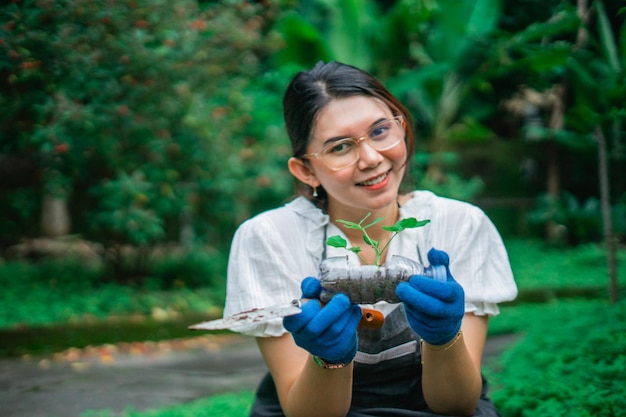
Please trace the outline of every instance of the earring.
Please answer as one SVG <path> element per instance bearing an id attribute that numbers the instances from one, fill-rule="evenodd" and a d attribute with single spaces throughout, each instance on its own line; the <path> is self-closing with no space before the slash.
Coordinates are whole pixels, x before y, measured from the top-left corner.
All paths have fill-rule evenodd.
<path id="1" fill-rule="evenodd" d="M 318 197 L 317 188 L 316 186 L 313 186 L 312 196 L 313 198 L 317 198 Z"/>

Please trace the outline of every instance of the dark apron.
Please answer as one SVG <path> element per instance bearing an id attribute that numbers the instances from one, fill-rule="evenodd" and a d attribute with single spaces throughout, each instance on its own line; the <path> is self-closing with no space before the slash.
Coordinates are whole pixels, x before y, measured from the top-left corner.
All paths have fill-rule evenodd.
<path id="1" fill-rule="evenodd" d="M 421 384 L 421 355 L 419 347 L 419 338 L 410 327 L 401 304 L 385 318 L 384 325 L 379 329 L 359 329 L 358 334 L 359 351 L 355 359 L 353 379 L 353 392 L 351 408 L 346 417 L 423 417 L 439 415 L 429 411 L 423 396 Z M 256 398 L 251 411 L 250 417 L 284 417 L 271 375 L 267 373 L 257 389 Z M 483 390 L 475 416 L 495 417 L 500 415 L 486 396 L 487 386 L 486 381 L 483 377 Z"/>

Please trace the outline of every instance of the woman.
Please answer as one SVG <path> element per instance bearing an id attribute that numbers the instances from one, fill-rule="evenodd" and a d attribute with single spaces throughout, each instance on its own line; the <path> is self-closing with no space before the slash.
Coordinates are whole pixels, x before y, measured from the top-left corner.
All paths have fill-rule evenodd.
<path id="1" fill-rule="evenodd" d="M 489 316 L 499 314 L 497 303 L 514 299 L 517 292 L 504 246 L 497 231 L 481 210 L 467 203 L 442 198 L 424 190 L 400 195 L 400 188 L 413 148 L 413 133 L 408 112 L 390 92 L 368 73 L 347 65 L 331 62 L 295 75 L 284 95 L 284 119 L 294 152 L 287 166 L 300 185 L 302 195 L 280 208 L 260 214 L 241 225 L 234 237 L 229 263 L 225 315 L 290 301 L 301 296 L 315 299 L 304 304 L 300 314 L 240 329 L 244 333 L 255 337 L 269 372 L 259 387 L 251 416 L 340 416 L 363 417 L 368 416 L 497 415 L 497 411 L 485 396 L 486 386 L 480 372 Z M 363 242 L 361 232 L 345 228 L 338 219 L 357 222 L 367 215 L 385 220 L 367 230 L 370 238 L 386 243 L 391 235 L 381 227 L 407 217 L 431 220 L 427 226 L 398 233 L 382 255 L 382 262 L 396 254 L 421 262 L 446 266 L 447 281 L 442 283 L 418 274 L 395 289 L 401 303 L 380 302 L 368 307 L 380 310 L 386 318 L 381 329 L 359 328 L 361 308 L 342 294 L 335 296 L 322 308 L 318 300 L 320 286 L 317 277 L 321 260 L 329 256 L 345 256 L 347 251 L 325 245 L 327 236 L 342 235 L 348 242 L 363 249 L 359 255 L 371 264 L 377 254 Z M 351 262 L 360 261 L 350 252 Z"/>

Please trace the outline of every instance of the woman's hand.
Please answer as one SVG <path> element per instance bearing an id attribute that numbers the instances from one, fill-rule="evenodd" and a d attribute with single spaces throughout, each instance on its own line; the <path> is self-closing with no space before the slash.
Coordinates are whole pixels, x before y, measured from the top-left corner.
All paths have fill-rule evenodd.
<path id="1" fill-rule="evenodd" d="M 321 289 L 320 280 L 308 277 L 301 284 L 302 298 L 310 298 L 310 300 L 303 304 L 301 313 L 283 318 L 283 326 L 291 333 L 296 344 L 313 355 L 321 358 L 330 363 L 348 363 L 352 361 L 357 352 L 357 329 L 361 316 L 361 310 L 359 306 L 350 302 L 347 296 L 343 294 L 336 295 L 323 307 L 318 299 Z"/>
<path id="2" fill-rule="evenodd" d="M 445 265 L 447 277 L 446 282 L 440 282 L 426 276 L 418 275 L 412 276 L 409 282 L 400 283 L 396 289 L 396 294 L 404 303 L 409 323 L 413 329 L 423 340 L 432 345 L 443 345 L 453 339 L 459 332 L 464 312 L 464 293 L 462 288 L 454 279 L 449 270 L 449 258 L 446 253 L 432 248 L 427 255 L 431 266 Z"/>

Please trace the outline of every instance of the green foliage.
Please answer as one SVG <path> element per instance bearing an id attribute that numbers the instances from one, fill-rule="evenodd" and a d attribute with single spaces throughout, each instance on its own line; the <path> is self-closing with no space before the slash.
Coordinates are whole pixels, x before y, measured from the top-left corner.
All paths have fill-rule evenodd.
<path id="1" fill-rule="evenodd" d="M 188 288 L 192 289 L 201 288 L 211 288 L 224 290 L 227 265 L 227 257 L 215 249 L 202 247 L 204 248 L 193 248 L 178 255 L 171 255 L 162 259 L 157 259 L 152 266 L 152 273 L 148 285 L 152 285 L 159 289 L 167 290 L 179 288 Z"/>
<path id="2" fill-rule="evenodd" d="M 363 0 L 340 0 L 334 1 L 319 0 L 308 2 L 299 2 L 294 9 L 284 15 L 278 23 L 277 28 L 284 36 L 286 43 L 285 47 L 275 56 L 278 64 L 294 63 L 307 67 L 314 65 L 319 60 L 329 61 L 334 60 L 353 65 L 366 70 L 372 70 L 374 58 L 372 39 L 376 34 L 380 34 L 380 15 L 376 3 Z"/>
<path id="3" fill-rule="evenodd" d="M 608 152 L 613 156 L 613 160 L 622 166 L 625 160 L 624 151 L 625 145 L 623 127 L 626 120 L 626 109 L 623 98 L 626 94 L 626 19 L 616 19 L 617 31 L 613 29 L 603 1 L 595 1 L 593 5 L 596 21 L 589 33 L 589 47 L 576 50 L 568 60 L 568 78 L 572 84 L 572 97 L 573 105 L 568 109 L 567 120 L 568 128 L 591 144 L 597 141 L 593 136 L 594 130 L 599 129 L 606 135 Z"/>
<path id="4" fill-rule="evenodd" d="M 440 152 L 435 154 L 423 152 L 417 152 L 414 158 L 415 163 L 420 173 L 413 175 L 417 177 L 417 188 L 431 191 L 441 196 L 452 198 L 464 201 L 473 201 L 485 188 L 485 183 L 480 177 L 475 175 L 468 179 L 464 179 L 458 174 L 454 172 L 459 163 L 460 155 L 455 152 Z M 433 164 L 445 168 L 446 173 L 436 177 L 427 174 L 428 170 L 428 166 Z"/>
<path id="5" fill-rule="evenodd" d="M 155 215 L 154 211 L 148 209 L 151 198 L 149 196 L 157 197 L 153 189 L 155 185 L 145 180 L 140 173 L 130 176 L 121 172 L 118 177 L 107 181 L 102 185 L 94 189 L 94 193 L 100 197 L 100 205 L 90 226 L 100 235 L 100 240 L 109 245 L 113 243 L 141 246 L 158 240 L 164 236 L 163 219 Z"/>
<path id="6" fill-rule="evenodd" d="M 215 417 L 219 416 L 238 417 L 247 417 L 251 408 L 254 397 L 254 393 L 250 391 L 241 391 L 236 393 L 230 393 L 203 399 L 197 400 L 187 404 L 166 408 L 143 411 L 138 411 L 131 408 L 120 414 L 105 410 L 83 412 L 80 417 Z"/>
<path id="7" fill-rule="evenodd" d="M 0 30 L 0 77 L 9 82 L 0 84 L 0 155 L 23 156 L 36 163 L 42 183 L 37 185 L 37 192 L 59 194 L 71 200 L 73 232 L 110 247 L 127 244 L 148 246 L 177 237 L 184 225 L 196 232 L 190 239 L 221 244 L 227 242 L 236 224 L 250 215 L 250 207 L 274 205 L 291 191 L 291 180 L 275 168 L 284 163 L 287 153 L 276 145 L 285 138 L 280 128 L 280 96 L 285 80 L 282 71 L 266 71 L 263 62 L 281 43 L 270 27 L 278 9 L 239 0 L 229 5 L 209 4 L 200 10 L 196 1 L 141 0 L 136 2 L 93 0 L 42 2 L 30 0 L 0 6 L 0 15 L 5 23 Z M 25 195 L 19 188 L 1 196 L 17 214 Z M 15 215 L 14 223 L 27 222 Z"/>
<path id="8" fill-rule="evenodd" d="M 435 141 L 436 147 L 430 151 L 441 151 L 446 141 L 450 139 L 456 129 L 466 130 L 471 126 L 480 129 L 480 124 L 476 122 L 477 118 L 472 112 L 476 107 L 462 106 L 472 89 L 487 82 L 481 75 L 481 63 L 470 56 L 470 51 L 473 55 L 479 42 L 493 34 L 497 26 L 500 2 L 495 0 L 480 0 L 467 2 L 458 1 L 438 2 L 422 15 L 422 22 L 407 27 L 418 41 L 411 52 L 416 65 L 399 73 L 388 81 L 389 88 L 410 107 L 420 122 L 420 136 Z"/>
<path id="9" fill-rule="evenodd" d="M 556 199 L 547 194 L 539 196 L 534 210 L 528 213 L 528 220 L 530 225 L 540 228 L 545 227 L 549 222 L 553 222 L 558 225 L 564 227 L 564 238 L 569 243 L 575 245 L 579 243 L 600 241 L 602 237 L 602 220 L 600 204 L 599 200 L 595 198 L 589 198 L 582 205 L 572 193 L 562 192 L 559 198 Z"/>
<path id="10" fill-rule="evenodd" d="M 558 198 L 554 198 L 547 194 L 542 194 L 536 199 L 536 203 L 532 211 L 527 214 L 527 220 L 532 229 L 533 234 L 539 237 L 543 237 L 546 225 L 551 222 L 562 228 L 561 242 L 571 245 L 575 245 L 593 242 L 600 242 L 602 238 L 602 216 L 600 202 L 597 198 L 591 197 L 581 203 L 572 193 L 562 192 Z M 611 208 L 612 222 L 614 226 L 614 235 L 621 240 L 626 234 L 626 205 L 620 200 L 614 203 Z"/>
<path id="11" fill-rule="evenodd" d="M 589 134 L 596 125 L 600 125 L 610 133 L 611 124 L 619 120 L 623 121 L 626 117 L 626 109 L 623 103 L 623 98 L 626 93 L 626 83 L 624 75 L 626 67 L 626 25 L 623 21 L 615 37 L 611 25 L 602 2 L 597 0 L 594 4 L 597 18 L 597 31 L 590 33 L 593 37 L 591 47 L 578 50 L 568 61 L 569 77 L 575 87 L 573 91 L 574 104 L 569 113 L 568 122 L 572 129 L 583 134 Z M 597 94 L 598 89 L 602 90 L 604 94 Z"/>
<path id="12" fill-rule="evenodd" d="M 414 218 L 401 219 L 392 226 L 382 226 L 382 229 L 393 233 L 388 241 L 381 247 L 381 242 L 371 238 L 366 230 L 383 220 L 383 218 L 378 218 L 368 224 L 362 224 L 370 217 L 371 213 L 369 213 L 357 223 L 340 219 L 336 220 L 348 228 L 358 230 L 362 232 L 362 236 L 364 243 L 373 248 L 375 252 L 375 261 L 373 265 L 380 266 L 381 257 L 393 238 L 399 233 L 406 229 L 412 228 L 416 228 L 424 226 L 430 222 L 430 220 L 423 220 L 419 221 Z M 332 236 L 327 239 L 326 243 L 331 246 L 348 250 L 358 255 L 363 262 L 367 263 L 364 258 L 360 256 L 361 248 L 357 246 L 348 247 L 347 241 L 339 236 Z"/>
<path id="13" fill-rule="evenodd" d="M 501 318 L 508 321 L 516 332 L 523 332 L 521 340 L 503 354 L 488 374 L 492 383 L 492 398 L 504 416 L 604 416 L 611 417 L 621 415 L 626 407 L 626 381 L 623 370 L 626 365 L 626 303 L 608 305 L 598 301 L 582 302 L 561 302 L 502 309 L 502 315 L 495 318 L 494 323 Z"/>

